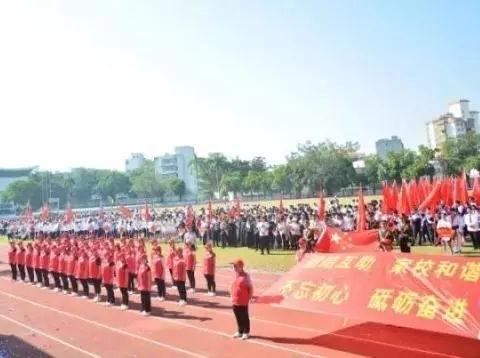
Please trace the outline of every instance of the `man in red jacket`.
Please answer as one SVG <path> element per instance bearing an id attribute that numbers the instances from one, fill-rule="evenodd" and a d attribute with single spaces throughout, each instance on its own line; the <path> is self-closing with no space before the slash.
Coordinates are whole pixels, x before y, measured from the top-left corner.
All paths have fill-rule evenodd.
<path id="1" fill-rule="evenodd" d="M 231 295 L 233 310 L 237 321 L 238 331 L 233 336 L 233 338 L 238 338 L 245 340 L 249 338 L 250 330 L 250 322 L 248 310 L 248 306 L 253 294 L 253 287 L 249 275 L 244 270 L 244 263 L 242 259 L 238 259 L 232 263 L 236 274 L 236 278 L 232 284 L 231 291 Z"/>
<path id="2" fill-rule="evenodd" d="M 11 268 L 12 281 L 16 281 L 17 279 L 17 271 L 16 256 L 17 250 L 14 242 L 10 240 L 10 248 L 8 252 L 8 263 L 10 264 Z"/>
<path id="3" fill-rule="evenodd" d="M 174 281 L 174 285 L 177 287 L 180 299 L 178 303 L 182 306 L 186 305 L 187 301 L 186 286 L 185 287 L 186 275 L 186 266 L 185 261 L 183 257 L 183 251 L 181 247 L 178 247 L 176 251 L 176 256 L 173 261 L 173 271 L 172 273 Z"/>

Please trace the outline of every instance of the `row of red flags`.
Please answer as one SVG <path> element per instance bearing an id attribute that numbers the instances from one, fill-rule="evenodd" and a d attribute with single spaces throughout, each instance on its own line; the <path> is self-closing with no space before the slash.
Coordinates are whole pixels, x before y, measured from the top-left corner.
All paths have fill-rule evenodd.
<path id="1" fill-rule="evenodd" d="M 442 202 L 447 205 L 450 206 L 456 203 L 465 204 L 469 203 L 469 198 L 473 198 L 476 203 L 480 203 L 480 182 L 479 178 L 474 178 L 473 188 L 469 191 L 465 173 L 456 177 L 450 178 L 435 179 L 431 181 L 427 178 L 423 178 L 419 180 L 405 181 L 399 187 L 395 182 L 391 184 L 384 183 L 382 188 L 383 200 L 383 213 L 391 213 L 395 211 L 401 214 L 409 215 L 416 209 L 422 210 L 427 209 L 433 212 L 438 205 Z"/>

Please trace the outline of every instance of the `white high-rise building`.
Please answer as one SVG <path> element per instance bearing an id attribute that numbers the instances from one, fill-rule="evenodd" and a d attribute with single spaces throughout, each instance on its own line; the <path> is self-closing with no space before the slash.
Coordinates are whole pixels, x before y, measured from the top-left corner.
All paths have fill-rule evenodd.
<path id="1" fill-rule="evenodd" d="M 165 176 L 174 176 L 184 181 L 187 193 L 192 195 L 196 195 L 198 191 L 198 182 L 194 164 L 195 155 L 194 148 L 190 146 L 175 147 L 174 155 L 167 153 L 161 156 L 154 158 L 156 175 Z"/>
<path id="2" fill-rule="evenodd" d="M 450 103 L 448 107 L 448 112 L 426 123 L 427 129 L 427 133 L 429 146 L 433 149 L 440 148 L 448 138 L 455 138 L 470 132 L 480 133 L 480 127 L 478 112 L 470 110 L 468 100 L 462 99 L 458 101 Z"/>
<path id="3" fill-rule="evenodd" d="M 130 158 L 125 160 L 125 168 L 126 172 L 130 172 L 140 168 L 144 163 L 145 162 L 145 158 L 143 154 L 139 153 L 132 153 Z"/>
<path id="4" fill-rule="evenodd" d="M 389 138 L 380 139 L 376 141 L 376 152 L 379 157 L 383 160 L 386 160 L 388 156 L 388 153 L 393 152 L 401 152 L 404 148 L 403 142 L 400 138 L 396 136 L 392 136 L 389 140 Z"/>

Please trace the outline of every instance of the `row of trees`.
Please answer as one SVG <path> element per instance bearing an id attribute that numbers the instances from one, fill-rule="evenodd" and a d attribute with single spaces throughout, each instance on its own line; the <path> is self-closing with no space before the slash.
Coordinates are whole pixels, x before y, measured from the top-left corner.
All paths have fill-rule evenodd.
<path id="1" fill-rule="evenodd" d="M 61 206 L 68 202 L 74 205 L 83 205 L 91 202 L 95 199 L 110 203 L 114 202 L 119 198 L 129 197 L 138 198 L 149 198 L 154 197 L 161 198 L 168 194 L 177 196 L 181 200 L 186 192 L 185 183 L 180 179 L 173 177 L 162 178 L 156 175 L 153 162 L 147 160 L 142 167 L 128 174 L 119 171 L 77 168 L 67 173 L 35 172 L 25 179 L 18 180 L 10 184 L 2 194 L 2 202 L 12 202 L 22 205 L 29 203 L 34 208 L 38 208 L 50 198 L 58 198 Z"/>
<path id="2" fill-rule="evenodd" d="M 433 159 L 438 156 L 444 159 L 448 176 L 462 171 L 480 167 L 480 135 L 470 133 L 460 138 L 448 140 L 438 152 L 421 145 L 417 151 L 407 149 L 397 153 L 390 153 L 385 161 L 375 155 L 371 155 L 364 159 L 365 167 L 354 169 L 354 163 L 358 158 L 358 143 L 339 144 L 328 141 L 315 144 L 309 142 L 299 145 L 297 151 L 290 154 L 283 165 L 269 166 L 264 157 L 256 157 L 251 160 L 229 159 L 221 153 L 215 153 L 203 158 L 197 157 L 190 165 L 190 169 L 198 175 L 200 199 L 206 199 L 232 192 L 236 195 L 262 194 L 266 195 L 277 193 L 298 195 L 303 194 L 314 195 L 321 190 L 332 195 L 341 189 L 360 185 L 375 187 L 385 180 L 399 182 L 403 179 L 411 179 L 434 175 Z M 144 198 L 162 198 L 166 195 L 175 195 L 181 200 L 186 193 L 185 182 L 176 178 L 161 178 L 156 175 L 153 162 L 147 160 L 142 167 L 131 173 L 127 174 L 116 171 L 79 168 L 67 173 L 58 173 L 36 172 L 27 179 L 13 182 L 3 194 L 3 201 L 23 204 L 29 201 L 34 207 L 38 207 L 49 197 L 58 197 L 61 203 L 84 203 L 91 200 L 92 196 L 112 201 L 121 196 Z"/>

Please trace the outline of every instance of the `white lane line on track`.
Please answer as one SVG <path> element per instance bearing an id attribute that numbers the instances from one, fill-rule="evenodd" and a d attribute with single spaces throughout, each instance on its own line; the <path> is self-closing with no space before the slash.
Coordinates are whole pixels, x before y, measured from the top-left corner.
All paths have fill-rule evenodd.
<path id="1" fill-rule="evenodd" d="M 93 353 L 87 351 L 79 347 L 75 346 L 56 337 L 43 332 L 23 323 L 15 320 L 9 317 L 2 314 L 0 314 L 0 318 L 1 318 L 24 328 L 39 335 L 47 337 L 49 339 L 66 346 L 72 349 L 82 353 L 90 357 L 95 358 L 100 358 L 100 356 Z"/>
<path id="2" fill-rule="evenodd" d="M 146 341 L 150 343 L 154 344 L 190 355 L 190 356 L 201 357 L 205 357 L 195 353 L 182 350 L 182 349 L 171 346 L 139 336 L 96 322 L 95 322 L 74 314 L 58 310 L 52 307 L 35 302 L 0 290 L 0 294 L 42 308 L 87 322 L 113 331 Z M 327 358 L 318 354 L 314 354 L 292 349 L 278 345 L 265 342 L 260 340 L 252 339 L 243 342 L 249 344 L 253 344 L 291 353 L 304 357 Z M 149 316 L 151 318 L 177 325 L 190 328 L 204 332 L 232 339 L 230 334 L 223 332 L 178 321 L 166 318 L 154 316 Z M 126 311 L 127 313 L 136 314 L 131 311 Z"/>
<path id="3" fill-rule="evenodd" d="M 84 322 L 124 335 L 144 341 L 157 346 L 175 351 L 184 354 L 194 357 L 203 358 L 207 357 L 193 352 L 192 352 L 164 343 L 144 337 L 122 330 L 97 322 L 93 321 L 77 315 L 67 312 L 58 310 L 58 309 L 29 300 L 0 290 L 0 294 L 32 305 L 38 307 L 52 311 L 72 318 L 75 318 Z"/>

